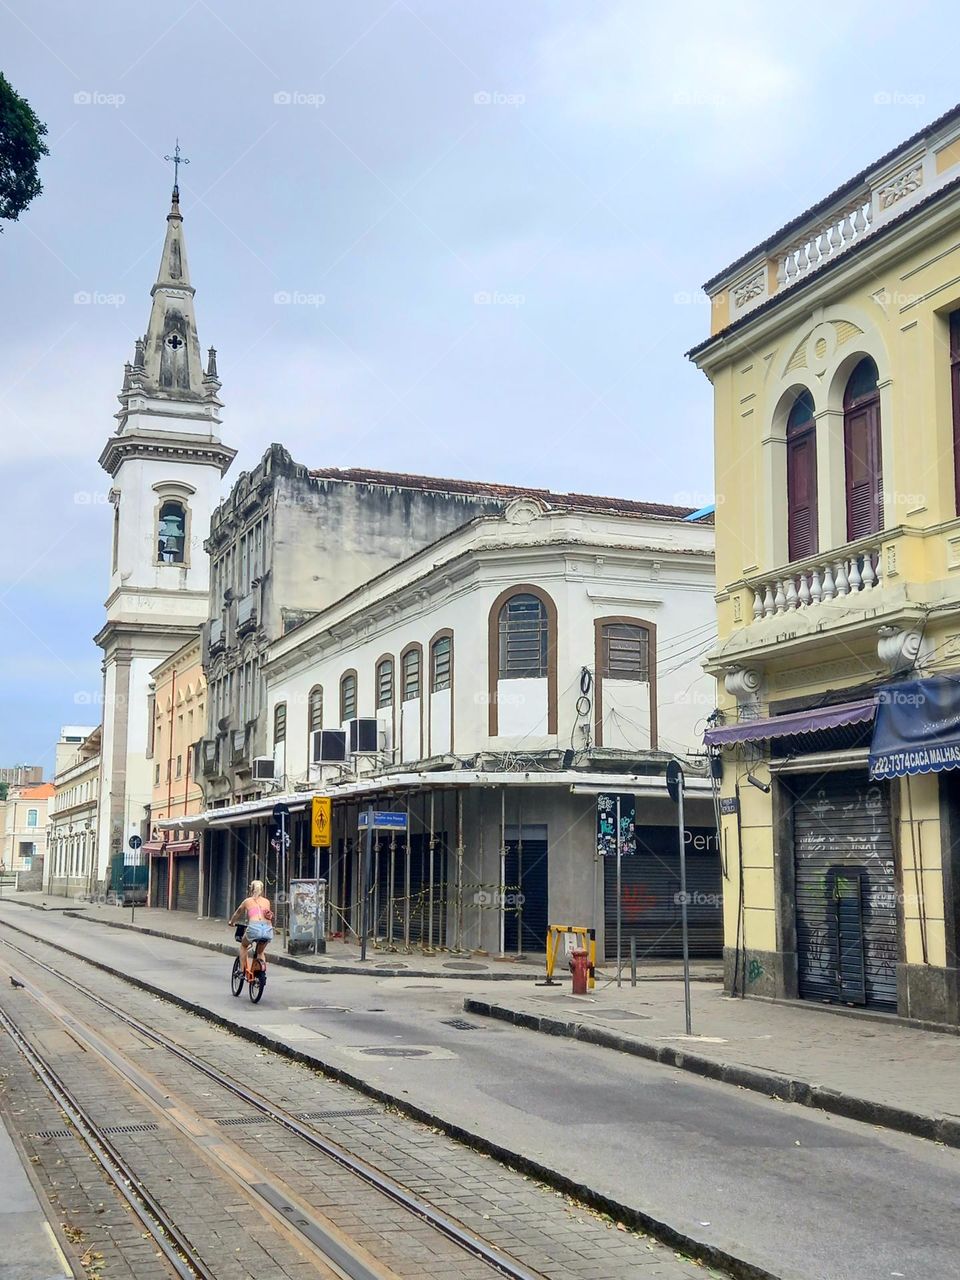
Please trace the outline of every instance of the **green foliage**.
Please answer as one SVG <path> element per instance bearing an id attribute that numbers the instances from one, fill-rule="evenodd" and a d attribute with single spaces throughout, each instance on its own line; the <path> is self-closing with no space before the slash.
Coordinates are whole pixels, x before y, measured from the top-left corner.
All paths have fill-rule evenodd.
<path id="1" fill-rule="evenodd" d="M 48 128 L 39 119 L 27 101 L 14 91 L 4 75 L 0 72 L 0 219 L 15 220 L 43 190 L 37 171 L 40 158 L 50 153 L 43 140 Z"/>
<path id="2" fill-rule="evenodd" d="M 8 796 L 8 788 L 9 784 L 5 782 L 0 782 L 0 803 L 5 802 Z"/>

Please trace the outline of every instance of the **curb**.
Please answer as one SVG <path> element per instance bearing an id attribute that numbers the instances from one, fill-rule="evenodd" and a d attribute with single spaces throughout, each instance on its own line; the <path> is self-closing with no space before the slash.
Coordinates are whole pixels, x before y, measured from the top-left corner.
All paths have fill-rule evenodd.
<path id="1" fill-rule="evenodd" d="M 757 1092 L 777 1101 L 793 1103 L 954 1147 L 960 1147 L 960 1117 L 915 1112 L 853 1095 L 821 1085 L 759 1068 L 721 1062 L 677 1048 L 618 1034 L 600 1027 L 512 1009 L 483 1000 L 465 997 L 464 1011 L 549 1035 L 568 1037 L 690 1072 L 705 1078 Z"/>
<path id="2" fill-rule="evenodd" d="M 269 959 L 271 965 L 289 968 L 319 976 L 332 975 L 354 975 L 371 977 L 445 978 L 469 981 L 535 981 L 540 973 L 487 971 L 469 973 L 385 967 L 373 967 L 375 962 L 372 958 L 368 968 L 357 964 L 337 963 L 311 964 L 285 954 L 271 951 Z M 132 925 L 123 921 L 96 918 L 75 909 L 59 908 L 64 916 L 95 925 L 130 931 L 142 935 L 193 946 L 231 956 L 236 954 L 236 943 L 221 943 L 197 938 L 193 938 L 143 926 Z M 38 909 L 35 904 L 20 904 Z"/>
<path id="3" fill-rule="evenodd" d="M 699 1240 L 633 1206 L 626 1205 L 571 1178 L 442 1117 L 402 1097 L 397 1096 L 340 1067 L 230 1019 L 185 998 L 101 962 L 8 924 L 8 928 L 74 959 L 80 959 L 92 967 L 208 1021 L 245 1039 L 324 1075 L 484 1155 L 492 1157 L 500 1163 L 629 1226 L 656 1238 L 660 1243 L 683 1252 L 704 1265 L 721 1269 L 735 1280 L 783 1280 L 770 1271 L 739 1258 L 718 1247 Z"/>

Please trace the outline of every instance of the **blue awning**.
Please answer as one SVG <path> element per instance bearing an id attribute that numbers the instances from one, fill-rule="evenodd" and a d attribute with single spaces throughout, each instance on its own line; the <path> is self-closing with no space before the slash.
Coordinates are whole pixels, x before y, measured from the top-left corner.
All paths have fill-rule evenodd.
<path id="1" fill-rule="evenodd" d="M 933 677 L 886 686 L 878 690 L 878 705 L 869 760 L 871 778 L 880 779 L 942 771 L 960 768 L 960 679 L 953 677 Z"/>
<path id="2" fill-rule="evenodd" d="M 867 699 L 770 717 L 740 722 L 734 725 L 710 728 L 704 733 L 704 741 L 708 746 L 770 740 L 817 732 L 873 720 L 875 704 L 872 696 Z"/>

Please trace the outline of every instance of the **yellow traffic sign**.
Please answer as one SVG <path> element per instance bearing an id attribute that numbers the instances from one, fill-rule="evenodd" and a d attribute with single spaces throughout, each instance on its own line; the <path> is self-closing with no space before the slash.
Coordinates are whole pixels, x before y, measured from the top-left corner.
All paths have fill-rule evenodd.
<path id="1" fill-rule="evenodd" d="M 311 843 L 313 847 L 321 848 L 330 848 L 332 840 L 332 798 L 315 796 L 312 800 L 311 823 Z"/>

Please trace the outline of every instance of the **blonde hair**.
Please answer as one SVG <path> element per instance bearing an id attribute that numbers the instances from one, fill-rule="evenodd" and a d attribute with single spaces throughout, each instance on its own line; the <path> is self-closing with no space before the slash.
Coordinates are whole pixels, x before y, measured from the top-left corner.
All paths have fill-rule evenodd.
<path id="1" fill-rule="evenodd" d="M 258 880 L 253 880 L 250 884 L 250 895 L 256 897 L 262 897 L 264 886 L 262 881 Z"/>

